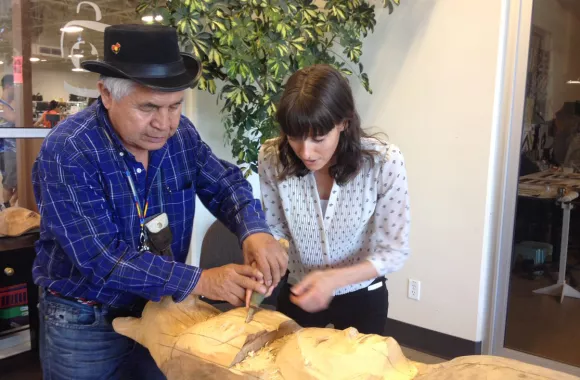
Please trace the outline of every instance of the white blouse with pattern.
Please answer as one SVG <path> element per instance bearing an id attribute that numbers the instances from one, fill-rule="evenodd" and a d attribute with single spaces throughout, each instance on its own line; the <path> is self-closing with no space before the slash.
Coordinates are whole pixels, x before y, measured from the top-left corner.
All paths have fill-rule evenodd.
<path id="1" fill-rule="evenodd" d="M 296 284 L 311 271 L 350 266 L 367 259 L 373 264 L 380 276 L 400 270 L 409 256 L 410 207 L 406 173 L 403 156 L 399 148 L 393 144 L 383 145 L 365 138 L 363 148 L 376 150 L 378 154 L 373 157 L 364 157 L 363 167 L 355 178 L 341 186 L 334 183 L 324 214 L 313 173 L 300 177 L 289 177 L 282 181 L 277 180 L 279 168 L 276 149 L 267 143 L 259 153 L 259 172 L 263 206 L 269 227 L 276 238 L 285 238 L 290 242 L 289 261 L 289 284 Z M 335 295 L 345 294 L 367 287 L 373 280 L 361 282 L 335 290 Z"/>

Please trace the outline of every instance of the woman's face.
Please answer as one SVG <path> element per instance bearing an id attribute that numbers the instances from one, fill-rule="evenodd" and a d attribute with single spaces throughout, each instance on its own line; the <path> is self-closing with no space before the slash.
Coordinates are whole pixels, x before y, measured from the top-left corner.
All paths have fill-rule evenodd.
<path id="1" fill-rule="evenodd" d="M 336 126 L 327 135 L 315 137 L 310 136 L 306 138 L 297 138 L 288 136 L 288 140 L 291 147 L 298 157 L 310 171 L 314 172 L 324 168 L 331 163 L 337 148 L 341 133 L 344 129 L 344 122 Z"/>

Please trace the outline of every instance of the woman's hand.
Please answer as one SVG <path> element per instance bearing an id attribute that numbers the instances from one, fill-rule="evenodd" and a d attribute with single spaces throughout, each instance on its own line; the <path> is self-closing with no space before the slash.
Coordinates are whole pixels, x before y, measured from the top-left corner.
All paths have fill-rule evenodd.
<path id="1" fill-rule="evenodd" d="M 345 286 L 376 278 L 378 273 L 373 264 L 369 261 L 364 262 L 348 267 L 311 272 L 298 284 L 291 288 L 290 300 L 295 304 L 304 310 L 311 313 L 325 310 L 329 305 L 333 297 L 335 290 Z"/>
<path id="2" fill-rule="evenodd" d="M 338 287 L 336 281 L 336 272 L 331 269 L 326 271 L 315 271 L 310 273 L 298 284 L 291 288 L 290 300 L 295 304 L 304 310 L 311 313 L 318 312 L 327 309 L 334 295 L 334 290 Z"/>

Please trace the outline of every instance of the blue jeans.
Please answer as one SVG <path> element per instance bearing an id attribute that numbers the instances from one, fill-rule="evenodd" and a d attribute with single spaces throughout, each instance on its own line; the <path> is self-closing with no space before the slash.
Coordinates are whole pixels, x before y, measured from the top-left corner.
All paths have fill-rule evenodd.
<path id="1" fill-rule="evenodd" d="M 41 291 L 39 306 L 40 326 L 39 348 L 44 380 L 84 380 L 123 379 L 164 380 L 165 377 L 154 362 L 147 349 L 130 339 L 116 333 L 111 326 L 114 310 L 99 306 L 90 306 L 55 296 Z"/>

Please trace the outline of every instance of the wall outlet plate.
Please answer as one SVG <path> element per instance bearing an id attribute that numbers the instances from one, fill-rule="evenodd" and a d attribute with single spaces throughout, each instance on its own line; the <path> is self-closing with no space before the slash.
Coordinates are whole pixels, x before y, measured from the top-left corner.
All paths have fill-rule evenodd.
<path id="1" fill-rule="evenodd" d="M 413 279 L 409 279 L 408 286 L 408 298 L 416 300 L 420 300 L 420 298 L 421 282 L 417 280 Z"/>

